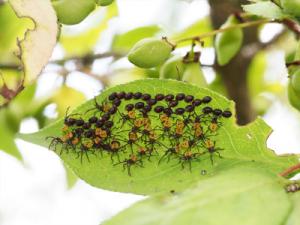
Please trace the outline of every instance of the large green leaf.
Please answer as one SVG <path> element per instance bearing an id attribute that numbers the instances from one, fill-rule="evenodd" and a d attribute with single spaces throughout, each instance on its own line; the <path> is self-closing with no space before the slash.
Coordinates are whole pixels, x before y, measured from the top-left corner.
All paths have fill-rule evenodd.
<path id="1" fill-rule="evenodd" d="M 296 193 L 291 194 L 291 198 L 293 203 L 293 209 L 289 216 L 289 217 L 286 223 L 283 224 L 286 225 L 296 225 L 300 224 L 300 192 Z"/>
<path id="2" fill-rule="evenodd" d="M 203 224 L 208 225 L 223 225 L 227 224 L 234 225 L 281 225 L 285 220 L 291 208 L 291 203 L 281 184 L 279 179 L 275 176 L 261 169 L 253 167 L 240 166 L 225 171 L 200 183 L 192 189 L 189 189 L 182 193 L 168 194 L 156 196 L 138 203 L 132 207 L 122 212 L 104 224 L 107 225 L 128 225 L 126 224 L 135 225 L 180 225 L 184 224 L 195 225 Z"/>
<path id="3" fill-rule="evenodd" d="M 60 23 L 69 25 L 73 25 L 79 23 L 83 20 L 95 9 L 96 5 L 95 1 L 93 0 L 75 0 L 77 1 L 69 0 L 51 0 L 53 6 L 56 11 L 57 16 Z"/>
<path id="4" fill-rule="evenodd" d="M 297 157 L 291 156 L 280 157 L 266 147 L 266 140 L 271 131 L 262 119 L 258 118 L 254 123 L 244 127 L 238 127 L 235 122 L 235 117 L 221 121 L 223 125 L 218 131 L 218 135 L 214 137 L 218 147 L 225 149 L 220 153 L 223 158 L 219 158 L 216 153 L 213 157 L 214 164 L 211 163 L 209 155 L 204 155 L 200 162 L 192 162 L 192 171 L 189 170 L 187 165 L 183 170 L 177 159 L 171 159 L 169 163 L 163 161 L 158 165 L 159 157 L 154 157 L 149 161 L 144 161 L 144 168 L 132 167 L 132 176 L 128 176 L 127 171 L 122 171 L 122 165 L 114 166 L 109 155 L 104 154 L 103 157 L 96 155 L 89 155 L 89 163 L 85 156 L 82 163 L 77 157 L 77 154 L 72 151 L 59 155 L 64 161 L 78 176 L 90 184 L 97 187 L 110 190 L 122 192 L 131 192 L 141 194 L 147 194 L 174 189 L 181 190 L 198 181 L 206 179 L 207 176 L 202 176 L 199 171 L 205 171 L 209 175 L 214 174 L 224 169 L 239 164 L 251 163 L 259 167 L 265 168 L 274 173 L 278 173 L 290 166 L 296 164 L 298 161 Z M 198 98 L 205 96 L 211 96 L 213 100 L 209 105 L 215 108 L 234 110 L 234 104 L 218 94 L 207 89 L 201 88 L 181 82 L 169 80 L 145 79 L 107 89 L 96 98 L 100 104 L 110 93 L 121 91 L 134 92 L 138 90 L 142 90 L 153 95 L 159 93 L 182 93 L 191 94 Z M 20 134 L 19 138 L 48 148 L 49 142 L 44 139 L 48 136 L 61 136 L 63 121 L 59 121 L 34 134 Z M 74 111 L 74 113 L 83 113 L 94 106 L 94 101 L 92 100 L 84 104 Z M 120 153 L 121 157 L 127 157 L 128 153 L 124 155 Z M 160 156 L 163 154 L 158 148 Z M 124 108 L 124 102 L 120 107 Z M 159 124 L 155 120 L 154 123 Z"/>

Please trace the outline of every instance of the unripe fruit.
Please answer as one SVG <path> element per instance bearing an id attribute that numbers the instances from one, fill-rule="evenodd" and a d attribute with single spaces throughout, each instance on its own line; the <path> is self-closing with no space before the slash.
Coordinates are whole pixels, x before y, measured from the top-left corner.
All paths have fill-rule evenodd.
<path id="1" fill-rule="evenodd" d="M 295 92 L 299 95 L 300 95 L 300 69 L 298 69 L 293 75 L 292 73 L 291 80 L 291 84 Z"/>
<path id="2" fill-rule="evenodd" d="M 71 0 L 52 0 L 52 4 L 56 12 L 59 22 L 63 24 L 71 25 L 79 23 L 89 15 L 94 9 L 96 5 L 94 0 L 75 0 L 77 1 Z"/>
<path id="3" fill-rule="evenodd" d="M 300 0 L 281 0 L 281 5 L 286 13 L 292 14 L 292 15 L 296 16 L 300 16 Z"/>
<path id="4" fill-rule="evenodd" d="M 300 95 L 297 94 L 292 85 L 291 82 L 289 82 L 288 87 L 288 96 L 290 103 L 292 106 L 300 111 Z"/>
<path id="5" fill-rule="evenodd" d="M 186 67 L 185 72 L 184 72 L 182 80 L 195 85 L 199 87 L 206 87 L 207 85 L 207 83 L 202 70 L 199 64 L 200 63 L 190 63 L 186 65 Z"/>
<path id="6" fill-rule="evenodd" d="M 160 71 L 160 78 L 163 79 L 175 79 L 180 80 L 182 77 L 185 69 L 185 65 L 182 60 L 183 60 L 182 57 L 178 56 L 174 56 L 167 60 L 161 68 Z"/>
<path id="7" fill-rule="evenodd" d="M 113 3 L 114 0 L 96 0 L 96 4 L 102 6 L 107 6 Z"/>
<path id="8" fill-rule="evenodd" d="M 128 58 L 130 62 L 139 67 L 144 68 L 150 68 L 155 67 L 160 65 L 166 61 L 170 55 L 173 49 L 173 47 L 163 39 L 149 38 L 145 38 L 147 39 L 143 39 L 135 44 L 128 54 Z"/>
<path id="9" fill-rule="evenodd" d="M 216 48 L 217 56 L 218 63 L 221 65 L 226 65 L 238 52 L 241 47 L 243 40 L 243 32 L 241 28 L 236 28 L 220 33 L 216 36 L 215 44 Z M 229 27 L 238 24 L 238 20 L 233 16 L 230 16 L 225 23 L 221 27 L 221 29 Z"/>

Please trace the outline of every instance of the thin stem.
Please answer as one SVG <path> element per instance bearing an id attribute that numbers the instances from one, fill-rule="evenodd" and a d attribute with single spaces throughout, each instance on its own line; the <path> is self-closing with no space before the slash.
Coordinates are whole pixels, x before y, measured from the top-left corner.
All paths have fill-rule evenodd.
<path id="1" fill-rule="evenodd" d="M 231 30 L 239 28 L 243 28 L 247 27 L 254 26 L 266 23 L 272 22 L 272 20 L 268 19 L 262 19 L 260 20 L 254 21 L 242 23 L 224 28 L 218 29 L 207 33 L 201 34 L 203 35 L 196 36 L 180 39 L 176 41 L 176 44 L 183 42 L 199 39 L 197 40 L 201 40 L 205 38 L 217 35 L 219 33 L 220 33 Z"/>
<path id="2" fill-rule="evenodd" d="M 298 164 L 293 166 L 287 169 L 281 173 L 279 175 L 284 177 L 289 175 L 293 173 L 298 170 L 300 170 L 300 163 Z"/>

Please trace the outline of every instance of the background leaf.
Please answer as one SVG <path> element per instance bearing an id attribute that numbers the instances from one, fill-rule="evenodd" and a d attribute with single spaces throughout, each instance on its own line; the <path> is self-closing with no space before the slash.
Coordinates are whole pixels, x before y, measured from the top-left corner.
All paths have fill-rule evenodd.
<path id="1" fill-rule="evenodd" d="M 24 40 L 23 38 L 19 43 L 20 57 L 23 65 L 25 80 L 25 85 L 34 81 L 41 72 L 44 67 L 48 62 L 52 54 L 52 52 L 56 43 L 58 33 L 58 29 L 57 18 L 54 10 L 51 4 L 50 0 L 9 0 L 9 2 L 12 6 L 14 10 L 19 17 L 31 18 L 34 22 L 35 26 L 34 30 L 27 30 Z"/>
<path id="2" fill-rule="evenodd" d="M 192 162 L 192 172 L 187 169 L 182 169 L 177 160 L 170 161 L 169 163 L 163 162 L 158 166 L 158 162 L 159 158 L 154 158 L 149 162 L 144 162 L 144 168 L 132 168 L 132 177 L 128 176 L 127 171 L 122 171 L 122 166 L 113 166 L 109 155 L 104 155 L 102 159 L 94 155 L 90 155 L 90 163 L 85 158 L 81 164 L 75 153 L 63 154 L 60 156 L 78 176 L 90 184 L 97 187 L 114 191 L 123 192 L 130 192 L 140 194 L 152 194 L 157 192 L 175 189 L 179 191 L 184 189 L 197 181 L 206 179 L 206 176 L 202 176 L 200 172 L 205 171 L 209 175 L 233 166 L 233 165 L 244 164 L 249 162 L 259 167 L 268 169 L 274 173 L 279 173 L 288 167 L 297 163 L 298 159 L 294 156 L 279 157 L 273 152 L 266 148 L 266 139 L 272 130 L 259 118 L 249 126 L 239 127 L 235 124 L 235 118 L 233 117 L 223 122 L 223 126 L 218 130 L 218 134 L 215 138 L 219 146 L 225 149 L 221 154 L 223 158 L 214 157 L 214 165 L 212 166 L 209 156 L 206 154 L 200 162 Z M 114 87 L 107 90 L 97 97 L 97 101 L 100 102 L 107 98 L 110 93 L 121 91 L 130 91 L 135 92 L 138 88 L 153 95 L 159 92 L 164 93 L 182 93 L 191 94 L 199 98 L 210 95 L 213 99 L 211 106 L 216 108 L 233 110 L 233 103 L 218 94 L 206 89 L 201 88 L 181 82 L 169 80 L 146 79 L 137 81 L 127 84 Z M 20 138 L 27 141 L 47 147 L 50 143 L 45 141 L 46 136 L 60 136 L 64 121 L 60 120 L 35 134 L 20 134 Z M 92 100 L 84 104 L 74 111 L 83 113 L 94 106 L 94 101 Z"/>
<path id="3" fill-rule="evenodd" d="M 79 56 L 92 53 L 97 42 L 100 38 L 103 32 L 107 29 L 109 25 L 109 21 L 113 18 L 118 15 L 118 11 L 117 4 L 116 5 L 115 3 L 105 8 L 105 14 L 104 18 L 100 21 L 98 25 L 87 30 L 75 35 L 64 34 L 64 32 L 62 32 L 62 34 L 60 38 L 60 42 L 62 45 L 65 51 L 66 55 L 70 57 Z M 76 48 L 73 47 L 76 46 Z"/>
<path id="4" fill-rule="evenodd" d="M 229 169 L 198 184 L 197 186 L 182 193 L 176 193 L 176 189 L 174 195 L 160 195 L 140 202 L 126 210 L 105 223 L 103 225 L 119 225 L 117 224 L 144 225 L 180 225 L 185 224 L 194 225 L 198 224 L 213 225 L 227 224 L 236 225 L 240 225 L 242 220 L 243 225 L 256 225 L 260 224 L 269 225 L 281 225 L 285 220 L 291 208 L 291 203 L 277 177 L 265 171 L 254 167 L 240 166 Z"/>
<path id="5" fill-rule="evenodd" d="M 258 2 L 253 4 L 245 5 L 243 7 L 244 10 L 249 13 L 266 18 L 275 19 L 281 19 L 285 17 L 287 17 L 277 5 L 270 1 L 265 1 L 263 2 Z"/>
<path id="6" fill-rule="evenodd" d="M 236 56 L 242 45 L 243 39 L 243 30 L 240 28 L 236 28 L 224 32 L 218 33 L 215 40 L 215 45 L 217 56 L 218 63 L 221 65 L 225 65 L 228 64 L 233 57 Z M 221 27 L 220 29 L 223 29 L 238 24 L 238 20 L 234 16 L 230 16 L 227 20 Z"/>

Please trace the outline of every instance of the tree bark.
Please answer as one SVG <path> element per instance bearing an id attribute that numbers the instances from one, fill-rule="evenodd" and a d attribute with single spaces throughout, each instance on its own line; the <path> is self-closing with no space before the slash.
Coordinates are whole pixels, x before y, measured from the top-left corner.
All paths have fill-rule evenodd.
<path id="1" fill-rule="evenodd" d="M 247 79 L 247 71 L 253 57 L 258 51 L 247 51 L 250 45 L 258 42 L 257 31 L 257 27 L 252 27 L 244 29 L 244 40 L 242 48 L 238 54 L 228 65 L 224 66 L 216 66 L 217 70 L 221 77 L 225 85 L 230 99 L 234 100 L 236 104 L 237 120 L 238 124 L 244 125 L 254 120 L 256 115 L 252 105 L 251 100 L 249 93 Z M 241 5 L 248 2 L 244 0 L 211 0 L 209 1 L 211 8 L 211 18 L 214 28 L 219 28 L 226 20 L 230 14 L 237 12 L 241 12 Z"/>

